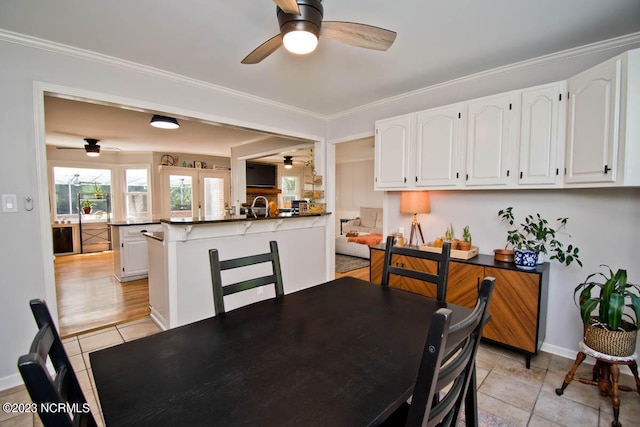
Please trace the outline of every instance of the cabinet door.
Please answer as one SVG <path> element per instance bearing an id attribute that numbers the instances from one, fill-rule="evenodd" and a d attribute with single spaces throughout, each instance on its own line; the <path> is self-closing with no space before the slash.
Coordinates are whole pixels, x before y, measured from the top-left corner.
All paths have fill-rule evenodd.
<path id="1" fill-rule="evenodd" d="M 413 137 L 413 115 L 408 115 L 376 122 L 375 145 L 375 189 L 405 188 L 409 188 L 409 175 L 410 177 L 409 163 L 411 144 Z"/>
<path id="2" fill-rule="evenodd" d="M 122 256 L 123 262 L 122 266 L 123 270 L 123 276 L 128 276 L 142 274 L 146 274 L 148 271 L 148 258 L 147 243 L 145 239 L 127 240 L 123 240 L 122 245 Z"/>
<path id="3" fill-rule="evenodd" d="M 390 275 L 389 286 L 398 288 L 434 298 L 436 297 L 436 285 L 418 280 L 395 275 Z M 434 261 L 424 260 L 417 258 L 403 256 L 394 254 L 392 257 L 392 264 L 399 267 L 428 272 L 436 275 L 437 266 Z M 371 250 L 370 259 L 370 281 L 376 283 L 381 283 L 385 251 L 381 250 Z"/>
<path id="4" fill-rule="evenodd" d="M 461 104 L 425 111 L 417 114 L 416 121 L 416 137 L 417 161 L 415 183 L 417 187 L 455 186 L 459 172 L 458 153 L 460 136 Z"/>
<path id="5" fill-rule="evenodd" d="M 569 102 L 567 145 L 567 169 L 565 182 L 570 183 L 616 182 L 617 156 L 619 133 L 620 79 L 621 73 L 621 59 L 599 65 L 568 80 Z"/>
<path id="6" fill-rule="evenodd" d="M 465 186 L 503 185 L 507 184 L 510 172 L 508 162 L 510 152 L 509 148 L 510 140 L 510 118 L 511 94 L 502 94 L 497 96 L 489 97 L 469 102 L 467 108 L 466 171 Z"/>
<path id="7" fill-rule="evenodd" d="M 489 267 L 485 267 L 485 275 L 497 278 L 489 307 L 489 313 L 492 317 L 490 322 L 483 328 L 483 337 L 517 348 L 533 353 L 536 351 L 536 339 L 538 322 L 537 317 L 539 305 L 539 296 L 540 290 L 538 274 L 506 270 Z"/>
<path id="8" fill-rule="evenodd" d="M 484 267 L 462 263 L 454 262 L 450 262 L 447 290 L 447 302 L 471 308 L 475 307 L 479 291 L 480 284 L 484 276 Z"/>
<path id="9" fill-rule="evenodd" d="M 518 183 L 522 185 L 539 184 L 557 184 L 560 176 L 559 163 L 562 154 L 560 150 L 563 146 L 563 141 L 560 140 L 561 132 L 561 125 L 564 121 L 564 117 L 561 99 L 564 84 L 557 84 L 529 89 L 522 92 L 520 145 L 519 162 L 520 169 Z"/>

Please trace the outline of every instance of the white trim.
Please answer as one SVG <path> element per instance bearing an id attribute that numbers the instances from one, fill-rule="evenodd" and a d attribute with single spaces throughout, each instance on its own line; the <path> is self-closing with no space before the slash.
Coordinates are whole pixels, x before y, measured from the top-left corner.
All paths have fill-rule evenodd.
<path id="1" fill-rule="evenodd" d="M 34 148 L 35 152 L 37 185 L 36 189 L 37 193 L 35 198 L 39 206 L 39 220 L 41 237 L 41 246 L 44 275 L 44 294 L 54 323 L 58 326 L 57 297 L 55 283 L 55 276 L 52 233 L 51 228 L 51 208 L 49 198 L 49 181 L 48 177 L 49 169 L 45 139 L 44 112 L 44 93 L 34 84 L 33 91 L 34 133 Z"/>
<path id="2" fill-rule="evenodd" d="M 569 49 L 480 72 L 415 90 L 329 115 L 325 115 L 287 105 L 246 93 L 163 70 L 129 61 L 31 36 L 0 29 L 0 40 L 70 56 L 131 70 L 152 76 L 159 77 L 256 102 L 281 110 L 292 112 L 327 122 L 331 120 L 346 116 L 414 96 L 442 89 L 462 83 L 489 77 L 494 77 L 521 69 L 543 65 L 571 58 L 631 45 L 640 42 L 640 32 L 630 34 Z"/>
<path id="3" fill-rule="evenodd" d="M 252 102 L 261 103 L 280 110 L 287 111 L 317 119 L 326 120 L 326 116 L 284 104 L 246 93 L 163 70 L 126 60 L 75 47 L 6 30 L 0 29 L 0 41 L 4 41 L 86 60 L 92 61 L 133 71 L 148 75 L 172 80 L 176 82 L 189 85 L 248 100 Z"/>
<path id="4" fill-rule="evenodd" d="M 634 33 L 562 51 L 483 71 L 408 92 L 398 95 L 376 101 L 337 113 L 326 116 L 326 119 L 330 121 L 341 117 L 368 110 L 418 95 L 423 95 L 434 91 L 446 89 L 460 84 L 487 78 L 495 78 L 501 75 L 506 74 L 523 69 L 532 68 L 598 52 L 622 47 L 634 44 L 640 42 L 640 32 Z"/>

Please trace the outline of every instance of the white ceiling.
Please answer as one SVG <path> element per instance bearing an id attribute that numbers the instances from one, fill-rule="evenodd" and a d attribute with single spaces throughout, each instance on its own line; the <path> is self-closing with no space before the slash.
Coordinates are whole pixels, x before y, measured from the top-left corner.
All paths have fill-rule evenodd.
<path id="1" fill-rule="evenodd" d="M 395 43 L 387 52 L 380 52 L 345 45 L 321 38 L 318 50 L 307 56 L 294 56 L 281 49 L 257 65 L 244 65 L 239 62 L 257 46 L 278 33 L 275 4 L 270 0 L 135 0 L 88 1 L 84 0 L 1 0 L 0 5 L 0 28 L 84 49 L 154 67 L 253 95 L 328 117 L 367 104 L 460 77 L 556 52 L 640 31 L 640 0 L 366 0 L 323 0 L 325 20 L 360 22 L 393 30 L 398 33 Z M 97 138 L 114 138 L 109 144 L 129 135 L 116 135 L 113 127 L 95 132 L 86 124 L 57 127 L 57 132 Z M 256 134 L 240 135 L 218 128 L 223 134 L 220 139 L 232 144 L 239 138 L 255 138 Z M 47 134 L 48 139 L 62 141 L 61 135 Z M 205 135 L 200 142 L 206 146 L 212 139 Z M 164 137 L 156 136 L 156 144 Z"/>

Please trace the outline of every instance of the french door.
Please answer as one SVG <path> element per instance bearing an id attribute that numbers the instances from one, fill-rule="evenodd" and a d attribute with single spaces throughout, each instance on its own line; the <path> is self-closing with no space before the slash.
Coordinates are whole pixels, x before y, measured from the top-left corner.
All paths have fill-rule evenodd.
<path id="1" fill-rule="evenodd" d="M 192 218 L 200 216 L 204 218 L 223 216 L 230 200 L 230 173 L 226 171 L 211 171 L 207 170 L 167 168 L 162 171 L 163 191 L 163 216 Z"/>

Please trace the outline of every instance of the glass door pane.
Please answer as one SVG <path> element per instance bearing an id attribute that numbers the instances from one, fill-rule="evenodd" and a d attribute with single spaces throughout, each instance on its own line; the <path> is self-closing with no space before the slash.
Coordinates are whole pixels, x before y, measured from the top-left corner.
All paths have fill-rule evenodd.
<path id="1" fill-rule="evenodd" d="M 175 175 L 169 175 L 170 207 L 171 217 L 193 217 L 193 206 L 192 202 L 193 198 L 193 181 L 191 176 Z"/>
<path id="2" fill-rule="evenodd" d="M 224 216 L 225 206 L 225 181 L 223 178 L 211 177 L 203 177 L 204 189 L 204 212 L 205 217 L 211 217 Z"/>

